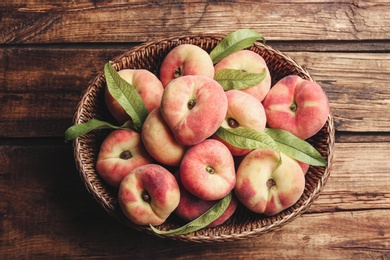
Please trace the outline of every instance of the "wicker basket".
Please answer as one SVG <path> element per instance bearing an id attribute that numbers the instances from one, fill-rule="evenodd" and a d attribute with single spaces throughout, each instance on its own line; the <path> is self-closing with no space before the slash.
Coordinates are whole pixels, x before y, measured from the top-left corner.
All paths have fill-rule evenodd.
<path id="1" fill-rule="evenodd" d="M 185 241 L 200 242 L 223 242 L 249 238 L 261 235 L 275 230 L 290 222 L 307 210 L 320 193 L 329 176 L 332 163 L 334 138 L 334 128 L 332 116 L 330 114 L 327 121 L 321 131 L 308 140 L 322 155 L 327 162 L 327 167 L 310 167 L 306 175 L 306 184 L 304 193 L 296 204 L 276 215 L 269 217 L 253 213 L 240 204 L 232 217 L 222 225 L 212 228 L 207 228 L 184 235 L 165 236 L 155 234 L 149 227 L 137 226 L 133 224 L 123 215 L 117 200 L 117 190 L 106 184 L 96 173 L 95 166 L 100 145 L 108 132 L 101 130 L 96 130 L 78 138 L 74 142 L 74 152 L 77 168 L 86 187 L 100 205 L 113 217 L 127 225 L 137 230 L 165 238 Z M 127 68 L 139 69 L 144 68 L 159 76 L 159 69 L 163 59 L 169 51 L 177 45 L 187 43 L 199 46 L 209 52 L 221 41 L 224 35 L 216 34 L 204 34 L 169 38 L 148 42 L 132 48 L 123 54 L 113 59 L 114 65 L 117 70 Z M 74 124 L 83 123 L 93 118 L 109 121 L 113 119 L 106 108 L 104 102 L 105 79 L 102 71 L 90 82 L 79 103 L 74 118 Z M 309 80 L 313 80 L 307 71 L 286 55 L 260 42 L 256 42 L 250 49 L 263 57 L 268 65 L 272 79 L 272 85 L 285 76 L 292 74 L 298 75 Z M 184 224 L 173 214 L 166 222 L 157 227 L 162 230 L 167 230 L 179 227 Z"/>

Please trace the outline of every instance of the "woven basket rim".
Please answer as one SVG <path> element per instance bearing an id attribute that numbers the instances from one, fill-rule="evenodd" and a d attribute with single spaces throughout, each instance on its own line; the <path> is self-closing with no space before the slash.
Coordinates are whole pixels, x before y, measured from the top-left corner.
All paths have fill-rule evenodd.
<path id="1" fill-rule="evenodd" d="M 79 172 L 81 178 L 89 192 L 108 214 L 132 228 L 156 236 L 176 240 L 196 242 L 224 242 L 255 237 L 262 235 L 280 228 L 289 223 L 306 211 L 322 191 L 330 175 L 333 163 L 333 148 L 335 140 L 335 133 L 333 117 L 330 112 L 326 124 L 323 128 L 327 134 L 326 139 L 326 158 L 327 164 L 322 175 L 318 180 L 312 192 L 303 202 L 300 206 L 296 208 L 289 214 L 283 215 L 277 220 L 268 225 L 253 228 L 249 226 L 247 230 L 236 233 L 227 232 L 220 234 L 214 234 L 210 231 L 204 234 L 191 233 L 184 235 L 159 235 L 155 233 L 148 227 L 135 225 L 131 223 L 123 217 L 116 206 L 103 195 L 95 180 L 92 180 L 88 174 L 95 171 L 91 165 L 86 165 L 86 144 L 83 137 L 76 138 L 73 142 L 74 157 L 76 162 L 76 166 Z M 179 44 L 183 41 L 198 39 L 205 41 L 208 39 L 219 41 L 226 35 L 222 34 L 205 33 L 203 34 L 194 34 L 168 37 L 142 43 L 131 48 L 119 55 L 113 58 L 114 66 L 118 64 L 131 55 L 142 52 L 148 47 L 157 45 L 158 46 L 170 43 L 175 43 Z M 98 84 L 95 83 L 104 79 L 103 71 L 100 71 L 93 80 L 89 82 L 81 97 L 76 109 L 73 119 L 73 123 L 77 124 L 85 122 L 88 118 L 86 116 L 92 111 L 85 104 L 94 100 L 93 92 Z M 268 45 L 261 42 L 255 42 L 252 48 L 260 48 L 281 58 L 286 62 L 290 64 L 305 77 L 311 81 L 315 81 L 304 67 L 300 66 L 295 60 L 282 52 Z"/>

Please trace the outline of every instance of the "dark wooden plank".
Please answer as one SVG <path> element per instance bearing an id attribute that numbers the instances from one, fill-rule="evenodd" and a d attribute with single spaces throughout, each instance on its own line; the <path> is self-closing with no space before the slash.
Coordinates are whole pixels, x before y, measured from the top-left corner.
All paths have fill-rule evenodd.
<path id="1" fill-rule="evenodd" d="M 367 143 L 386 142 L 390 142 L 390 133 L 388 132 L 368 132 L 360 133 L 344 132 L 340 131 L 336 133 L 336 142 L 345 143 Z"/>
<path id="2" fill-rule="evenodd" d="M 240 28 L 252 28 L 262 33 L 270 40 L 382 40 L 390 38 L 390 21 L 388 15 L 390 8 L 390 3 L 383 1 L 372 1 L 368 3 L 352 1 L 343 2 L 337 1 L 326 2 L 322 1 L 273 1 L 269 3 L 262 3 L 249 1 L 183 1 L 179 2 L 165 1 L 135 1 L 131 3 L 95 2 L 84 2 L 69 4 L 54 4 L 49 1 L 42 1 L 38 3 L 31 1 L 1 2 L 0 7 L 1 16 L 0 35 L 0 43 L 9 44 L 22 43 L 97 42 L 142 42 L 156 38 L 182 34 L 211 32 L 218 33 L 228 33 Z"/>
<path id="3" fill-rule="evenodd" d="M 390 40 L 339 40 L 335 41 L 323 40 L 311 40 L 301 41 L 297 40 L 291 41 L 277 41 L 267 40 L 266 43 L 282 51 L 289 52 L 329 52 L 352 52 L 375 53 L 373 52 L 381 53 L 388 52 L 390 47 Z"/>
<path id="4" fill-rule="evenodd" d="M 74 111 L 82 92 L 107 61 L 127 50 L 127 45 L 115 45 L 107 48 L 97 46 L 88 48 L 72 48 L 57 46 L 49 49 L 37 47 L 13 48 L 0 49 L 0 75 L 4 75 L 0 80 L 0 136 L 7 137 L 19 137 L 62 136 L 66 128 L 70 126 Z M 390 75 L 390 53 L 314 52 L 285 52 L 300 64 L 306 67 L 312 76 L 317 80 L 327 93 L 331 103 L 331 110 L 335 119 L 336 130 L 351 132 L 387 132 L 390 128 L 390 115 L 383 112 L 388 109 L 390 102 L 390 91 L 387 86 Z"/>
<path id="5" fill-rule="evenodd" d="M 61 230 L 59 234 L 42 233 L 26 236 L 22 233 L 16 233 L 11 241 L 15 244 L 14 248 L 2 245 L 2 256 L 13 258 L 69 258 L 73 259 L 84 258 L 94 258 L 171 259 L 184 259 L 206 257 L 214 259 L 252 259 L 256 258 L 263 259 L 285 258 L 302 259 L 386 259 L 390 257 L 387 218 L 388 211 L 378 210 L 373 210 L 369 212 L 343 212 L 328 214 L 319 214 L 311 215 L 305 214 L 280 230 L 249 240 L 212 244 L 196 244 L 165 240 L 153 237 L 120 227 L 117 223 L 100 219 L 90 219 L 77 226 L 67 223 L 65 232 Z M 96 217 L 88 214 L 87 217 Z"/>
<path id="6" fill-rule="evenodd" d="M 124 51 L 112 49 L 78 49 L 56 48 L 49 49 L 41 48 L 8 48 L 0 50 L 0 74 L 5 76 L 0 78 L 0 124 L 2 128 L 0 136 L 14 137 L 35 136 L 62 136 L 67 127 L 71 125 L 74 112 L 84 89 L 102 68 L 107 61 Z"/>
<path id="7" fill-rule="evenodd" d="M 14 146 L 11 141 L 0 146 L 0 198 L 0 255 L 4 258 L 73 258 L 93 257 L 98 258 L 175 258 L 182 259 L 192 257 L 231 258 L 303 258 L 339 259 L 372 258 L 377 259 L 390 257 L 389 238 L 390 227 L 388 221 L 390 195 L 386 183 L 390 182 L 387 171 L 390 167 L 390 162 L 385 160 L 390 148 L 389 143 L 361 144 L 357 145 L 345 144 L 337 144 L 335 148 L 335 165 L 328 183 L 309 211 L 277 231 L 253 239 L 220 244 L 200 244 L 185 243 L 158 238 L 135 231 L 123 226 L 108 216 L 87 192 L 76 171 L 70 145 L 61 145 L 56 140 L 52 146 L 48 140 L 41 145 L 35 142 L 20 142 Z M 362 155 L 370 156 L 363 160 Z M 371 164 L 366 162 L 374 160 Z"/>

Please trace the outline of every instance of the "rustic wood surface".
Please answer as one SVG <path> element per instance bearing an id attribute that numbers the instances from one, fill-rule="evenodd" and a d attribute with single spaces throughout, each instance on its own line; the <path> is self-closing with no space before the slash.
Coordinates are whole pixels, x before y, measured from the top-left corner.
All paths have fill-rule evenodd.
<path id="1" fill-rule="evenodd" d="M 66 2 L 5 0 L 0 3 L 0 259 L 107 258 L 142 259 L 188 258 L 273 259 L 390 259 L 390 86 L 390 1 L 319 1 L 313 0 L 291 1 L 151 1 L 107 2 L 82 0 L 72 4 Z M 336 129 L 335 159 L 331 175 L 323 191 L 307 212 L 279 230 L 254 238 L 231 242 L 212 244 L 187 243 L 158 238 L 127 228 L 107 215 L 88 193 L 77 172 L 71 145 L 63 142 L 63 132 L 70 126 L 77 102 L 89 82 L 107 61 L 139 43 L 163 37 L 208 32 L 213 33 L 228 33 L 241 28 L 251 28 L 263 34 L 270 45 L 286 53 L 306 68 L 324 89 L 329 98 Z"/>

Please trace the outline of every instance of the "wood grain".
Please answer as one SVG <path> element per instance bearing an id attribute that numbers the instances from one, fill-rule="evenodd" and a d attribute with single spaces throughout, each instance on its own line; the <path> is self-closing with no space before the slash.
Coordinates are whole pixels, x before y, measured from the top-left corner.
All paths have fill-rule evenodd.
<path id="1" fill-rule="evenodd" d="M 159 37 L 174 36 L 181 34 L 212 32 L 228 33 L 240 28 L 252 28 L 262 33 L 270 40 L 384 40 L 390 38 L 390 18 L 386 10 L 390 7 L 390 3 L 385 1 L 372 1 L 368 3 L 361 1 L 294 1 L 293 5 L 288 1 L 257 2 L 253 1 L 133 1 L 129 4 L 98 1 L 98 2 L 83 1 L 71 4 L 53 4 L 49 1 L 27 2 L 16 1 L 11 4 L 7 1 L 0 3 L 0 16 L 2 20 L 0 24 L 0 43 L 5 44 L 95 42 L 143 42 Z"/>
<path id="2" fill-rule="evenodd" d="M 0 259 L 191 259 L 195 258 L 224 259 L 390 259 L 390 227 L 389 222 L 390 198 L 389 184 L 390 118 L 388 111 L 390 103 L 390 2 L 386 0 L 361 1 L 277 0 L 273 1 L 235 0 L 221 1 L 191 0 L 171 1 L 167 0 L 97 1 L 84 0 L 68 2 L 45 0 L 7 0 L 0 3 Z M 77 172 L 74 160 L 72 146 L 63 142 L 64 131 L 70 126 L 75 108 L 84 89 L 106 62 L 139 43 L 169 36 L 205 33 L 228 33 L 241 28 L 251 28 L 263 34 L 270 45 L 286 53 L 306 68 L 328 95 L 335 121 L 336 137 L 334 162 L 330 177 L 321 194 L 304 214 L 279 230 L 255 238 L 226 243 L 208 244 L 187 243 L 162 239 L 127 228 L 109 216 L 88 193 Z"/>
<path id="3" fill-rule="evenodd" d="M 0 80 L 0 136 L 10 137 L 17 136 L 31 137 L 36 136 L 62 136 L 66 128 L 70 126 L 74 111 L 82 93 L 88 84 L 102 68 L 107 61 L 127 50 L 125 45 L 108 49 L 99 47 L 91 48 L 12 48 L 0 50 L 0 75 L 4 75 Z M 363 132 L 386 132 L 390 127 L 390 114 L 384 113 L 390 105 L 390 90 L 387 86 L 390 75 L 390 53 L 307 52 L 285 52 L 306 68 L 309 72 L 324 89 L 331 103 L 331 111 L 334 116 L 336 131 Z"/>
<path id="4" fill-rule="evenodd" d="M 390 239 L 390 229 L 387 212 L 390 208 L 390 194 L 386 183 L 390 182 L 388 172 L 390 161 L 384 159 L 388 157 L 389 143 L 335 144 L 335 162 L 331 176 L 323 192 L 307 212 L 279 230 L 253 239 L 221 244 L 205 244 L 201 245 L 161 239 L 135 231 L 123 226 L 107 215 L 87 192 L 76 171 L 70 145 L 43 145 L 33 143 L 22 145 L 0 145 L 0 164 L 4 166 L 0 170 L 0 228 L 0 256 L 15 258 L 43 258 L 48 257 L 67 258 L 123 256 L 130 254 L 136 258 L 175 258 L 184 259 L 190 257 L 203 256 L 234 259 L 286 257 L 286 249 L 289 257 L 298 258 L 303 255 L 325 258 L 335 256 L 346 259 L 371 257 L 376 259 L 389 257 Z M 367 154 L 374 164 L 363 163 L 361 156 Z"/>
<path id="5" fill-rule="evenodd" d="M 71 49 L 55 48 L 51 49 L 41 48 L 14 48 L 1 50 L 0 51 L 0 74 L 5 76 L 0 78 L 0 124 L 2 128 L 0 136 L 12 137 L 21 136 L 27 137 L 38 136 L 63 136 L 64 131 L 72 124 L 72 117 L 83 91 L 87 86 L 88 82 L 92 80 L 108 60 L 122 52 L 114 49 L 108 51 L 104 49 Z"/>
<path id="6" fill-rule="evenodd" d="M 388 219 L 385 215 L 386 211 L 379 210 L 355 212 L 344 212 L 325 214 L 305 215 L 279 230 L 254 239 L 218 244 L 194 244 L 160 239 L 121 227 L 115 222 L 101 218 L 99 211 L 91 210 L 82 218 L 68 218 L 61 227 L 40 225 L 42 234 L 33 233 L 26 236 L 21 229 L 6 240 L 12 242 L 7 246 L 3 246 L 0 252 L 4 257 L 17 258 L 69 258 L 73 259 L 98 258 L 126 258 L 130 256 L 135 259 L 190 259 L 202 257 L 232 259 L 273 259 L 278 258 L 301 259 L 311 258 L 320 259 L 389 259 L 389 226 L 385 224 Z M 83 223 L 76 226 L 72 222 Z M 314 233 L 312 226 L 317 227 Z M 338 225 L 326 224 L 330 222 Z M 66 233 L 62 232 L 66 228 Z"/>
<path id="7" fill-rule="evenodd" d="M 389 171 L 390 167 L 388 152 L 390 149 L 390 142 L 369 142 L 357 143 L 336 143 L 334 149 L 334 163 L 329 180 L 326 184 L 324 190 L 309 211 L 314 212 L 345 211 L 367 210 L 374 209 L 390 209 L 390 194 L 388 191 L 388 184 L 390 181 Z"/>

